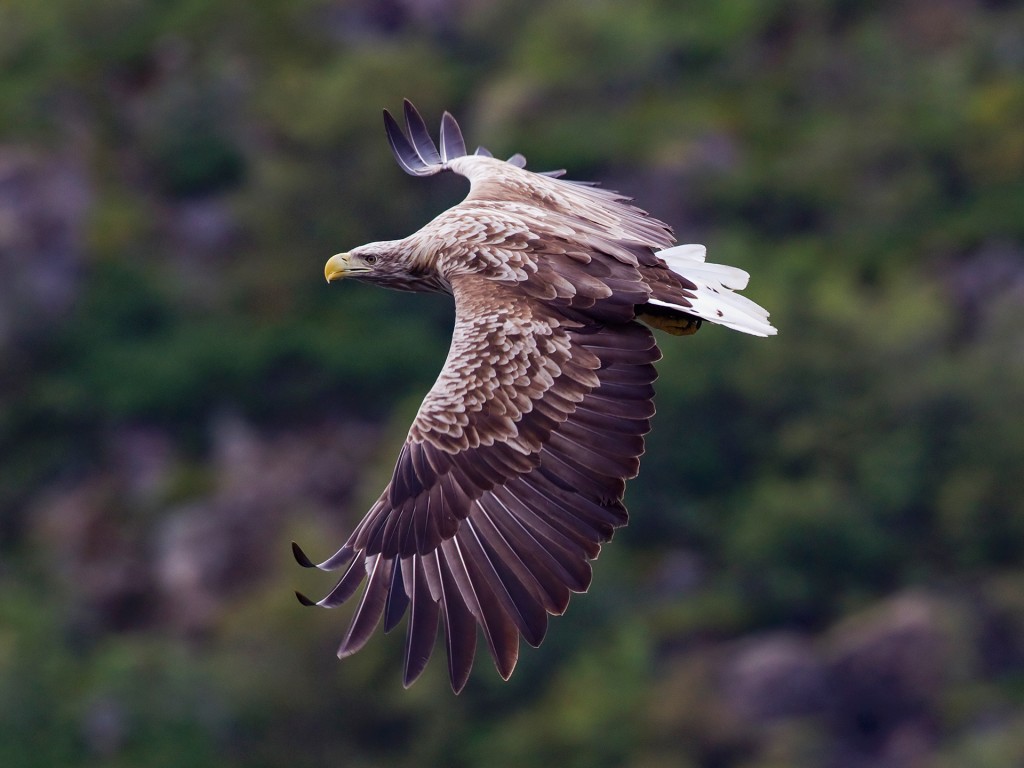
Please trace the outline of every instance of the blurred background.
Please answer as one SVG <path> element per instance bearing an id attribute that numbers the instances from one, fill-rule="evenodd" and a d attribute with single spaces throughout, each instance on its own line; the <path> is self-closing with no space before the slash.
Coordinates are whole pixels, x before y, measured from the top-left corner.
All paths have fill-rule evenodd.
<path id="1" fill-rule="evenodd" d="M 1000 0 L 737 0 L 730 2 L 519 0 L 163 0 L 2 0 L 0 14 L 0 758 L 2 766 L 689 766 L 693 767 L 1024 766 L 1024 7 Z M 410 179 L 392 161 L 379 114 L 409 96 L 434 125 L 446 107 L 458 117 L 470 143 L 624 191 L 716 260 L 751 271 L 750 296 L 770 309 L 780 336 L 762 341 L 710 326 L 693 338 L 664 337 L 657 414 L 641 476 L 628 490 L 632 520 L 596 562 L 592 594 L 576 597 L 539 651 L 524 647 L 515 676 L 503 684 L 483 655 L 463 695 L 450 694 L 442 649 L 413 689 L 401 689 L 401 631 L 341 663 L 333 656 L 349 612 L 303 610 L 291 589 L 320 597 L 333 581 L 295 566 L 287 544 L 297 538 L 315 558 L 332 553 L 383 486 L 414 411 L 444 361 L 453 316 L 447 300 L 323 282 L 324 259 L 364 241 L 404 236 L 462 197 L 461 178 Z"/>

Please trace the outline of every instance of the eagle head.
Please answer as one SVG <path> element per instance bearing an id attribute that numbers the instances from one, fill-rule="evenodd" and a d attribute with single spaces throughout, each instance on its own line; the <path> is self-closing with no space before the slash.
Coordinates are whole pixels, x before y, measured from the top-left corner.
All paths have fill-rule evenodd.
<path id="1" fill-rule="evenodd" d="M 325 278 L 329 283 L 343 278 L 347 278 L 370 282 L 383 287 L 401 290 L 436 290 L 436 280 L 427 275 L 418 263 L 416 251 L 407 238 L 403 240 L 383 241 L 361 245 L 349 251 L 336 254 L 326 262 L 324 270 Z"/>

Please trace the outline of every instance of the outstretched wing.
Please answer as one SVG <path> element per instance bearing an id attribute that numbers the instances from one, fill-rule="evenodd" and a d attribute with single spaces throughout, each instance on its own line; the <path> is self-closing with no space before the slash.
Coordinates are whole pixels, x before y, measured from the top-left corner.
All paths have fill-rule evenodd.
<path id="1" fill-rule="evenodd" d="M 339 552 L 319 566 L 328 570 L 348 566 L 332 592 L 317 604 L 332 607 L 350 598 L 364 579 L 368 583 L 338 655 L 346 656 L 362 648 L 383 616 L 387 632 L 409 608 L 405 661 L 405 685 L 411 684 L 425 667 L 443 619 L 452 688 L 459 692 L 468 678 L 476 646 L 476 626 L 480 625 L 499 672 L 507 680 L 518 658 L 519 633 L 534 647 L 545 637 L 548 614 L 562 614 L 572 592 L 586 591 L 592 578 L 589 562 L 627 517 L 622 501 L 625 480 L 636 475 L 653 407 L 654 362 L 661 355 L 649 330 L 634 322 L 603 325 L 568 316 L 508 285 L 473 276 L 453 280 L 457 322 L 447 363 L 421 407 L 402 450 L 391 483 Z M 313 565 L 298 549 L 297 557 L 304 565 Z"/>

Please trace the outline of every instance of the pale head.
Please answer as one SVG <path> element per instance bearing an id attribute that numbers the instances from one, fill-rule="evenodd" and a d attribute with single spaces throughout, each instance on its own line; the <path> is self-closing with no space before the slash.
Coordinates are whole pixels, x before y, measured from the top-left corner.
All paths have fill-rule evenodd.
<path id="1" fill-rule="evenodd" d="M 426 273 L 409 238 L 401 240 L 383 241 L 369 243 L 332 256 L 325 265 L 325 278 L 329 283 L 345 278 L 364 281 L 388 288 L 411 291 L 436 290 L 436 279 Z"/>

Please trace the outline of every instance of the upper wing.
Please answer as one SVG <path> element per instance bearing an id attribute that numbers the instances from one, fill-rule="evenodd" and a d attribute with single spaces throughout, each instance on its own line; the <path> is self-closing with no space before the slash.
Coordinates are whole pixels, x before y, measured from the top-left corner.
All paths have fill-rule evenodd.
<path id="1" fill-rule="evenodd" d="M 513 208 L 523 204 L 544 210 L 551 219 L 545 222 L 552 232 L 562 229 L 574 237 L 593 235 L 609 241 L 627 243 L 655 250 L 667 247 L 674 242 L 672 231 L 666 224 L 649 216 L 645 211 L 627 204 L 628 198 L 614 191 L 600 188 L 591 184 L 560 179 L 565 170 L 536 173 L 525 170 L 526 158 L 517 153 L 504 162 L 494 158 L 482 146 L 469 155 L 460 128 L 451 113 L 443 113 L 440 134 L 440 149 L 432 140 L 423 118 L 409 101 L 405 99 L 403 106 L 407 136 L 390 113 L 384 109 L 384 121 L 389 143 L 400 166 L 410 175 L 427 176 L 450 170 L 468 178 L 471 183 L 470 192 L 463 204 L 484 203 Z M 646 266 L 657 266 L 659 262 L 648 254 Z"/>
<path id="2" fill-rule="evenodd" d="M 383 111 L 386 133 L 395 158 L 404 171 L 414 176 L 430 176 L 447 169 L 451 160 L 467 156 L 466 144 L 456 120 L 449 112 L 445 111 L 442 117 L 440 136 L 440 150 L 433 141 L 422 117 L 409 100 L 405 99 L 402 103 L 408 137 L 402 131 L 397 122 L 388 110 Z M 505 161 L 515 167 L 524 168 L 526 163 L 525 156 L 516 153 Z M 492 154 L 483 147 L 478 147 L 474 155 L 490 158 Z M 545 176 L 558 177 L 565 174 L 565 170 L 555 170 L 541 173 Z"/>
<path id="3" fill-rule="evenodd" d="M 348 566 L 333 591 L 318 604 L 332 607 L 350 598 L 364 579 L 369 581 L 338 654 L 344 657 L 362 648 L 383 616 L 388 631 L 410 607 L 406 641 L 405 682 L 408 686 L 422 671 L 433 648 L 439 623 L 443 617 L 452 687 L 458 692 L 467 680 L 476 648 L 476 625 L 480 624 L 500 674 L 507 679 L 517 661 L 519 633 L 532 645 L 539 645 L 546 631 L 547 615 L 564 612 L 571 592 L 587 590 L 591 575 L 589 563 L 616 527 L 627 522 L 622 497 L 626 479 L 635 476 L 653 408 L 654 361 L 661 355 L 649 330 L 637 323 L 597 324 L 563 313 L 515 288 L 476 276 L 453 280 L 457 321 L 447 362 L 416 417 L 388 487 L 339 552 L 319 566 L 327 570 Z M 299 549 L 295 551 L 301 563 L 312 565 Z"/>

